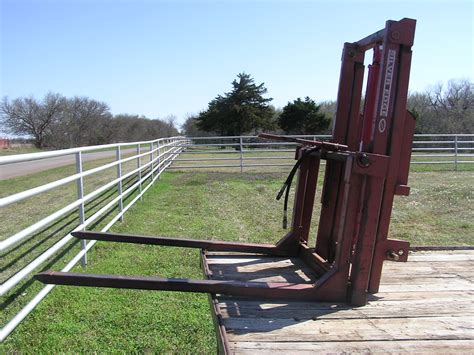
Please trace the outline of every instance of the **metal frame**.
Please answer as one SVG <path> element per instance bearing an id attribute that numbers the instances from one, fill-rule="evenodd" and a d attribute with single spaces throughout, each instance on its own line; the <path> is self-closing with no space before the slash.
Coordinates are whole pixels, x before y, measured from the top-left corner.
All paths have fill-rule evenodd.
<path id="1" fill-rule="evenodd" d="M 378 290 L 382 265 L 385 260 L 407 261 L 409 242 L 387 239 L 387 235 L 394 194 L 406 195 L 409 191 L 407 183 L 414 129 L 414 117 L 406 111 L 409 73 L 416 20 L 404 19 L 400 21 L 387 21 L 385 28 L 357 42 L 344 45 L 337 103 L 337 113 L 331 142 L 284 137 L 262 134 L 261 138 L 297 142 L 296 157 L 300 162 L 291 229 L 276 245 L 264 245 L 228 242 L 139 236 L 79 231 L 72 233 L 75 238 L 119 242 L 197 248 L 208 251 L 245 252 L 299 257 L 314 269 L 319 278 L 312 284 L 280 282 L 247 282 L 228 280 L 175 279 L 155 277 L 100 275 L 49 271 L 38 274 L 36 278 L 42 282 L 66 285 L 211 293 L 250 297 L 277 298 L 320 301 L 346 301 L 359 306 L 367 303 L 367 294 Z M 319 169 L 321 160 L 327 161 L 322 197 L 322 208 L 315 248 L 309 247 L 309 234 Z M 364 68 L 364 53 L 370 49 L 375 49 L 366 92 L 365 116 L 360 114 Z M 242 139 L 235 145 L 242 149 Z"/>

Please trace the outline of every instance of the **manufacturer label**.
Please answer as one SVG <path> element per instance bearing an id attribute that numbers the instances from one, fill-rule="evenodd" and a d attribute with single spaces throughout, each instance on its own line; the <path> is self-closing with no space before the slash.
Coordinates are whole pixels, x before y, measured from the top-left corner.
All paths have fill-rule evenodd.
<path id="1" fill-rule="evenodd" d="M 384 84 L 383 88 L 382 101 L 380 111 L 380 117 L 387 117 L 389 108 L 391 92 L 394 70 L 395 63 L 396 57 L 396 50 L 390 49 L 388 53 L 386 70 Z M 384 131 L 386 127 L 386 122 L 381 120 L 378 126 L 380 132 Z"/>

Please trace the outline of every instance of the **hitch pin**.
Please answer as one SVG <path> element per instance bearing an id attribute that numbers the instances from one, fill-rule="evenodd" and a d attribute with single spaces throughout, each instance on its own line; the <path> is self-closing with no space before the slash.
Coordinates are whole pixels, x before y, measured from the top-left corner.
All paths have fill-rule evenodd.
<path id="1" fill-rule="evenodd" d="M 404 253 L 403 249 L 401 249 L 397 252 L 393 250 L 389 250 L 387 253 L 388 258 L 397 262 Z"/>

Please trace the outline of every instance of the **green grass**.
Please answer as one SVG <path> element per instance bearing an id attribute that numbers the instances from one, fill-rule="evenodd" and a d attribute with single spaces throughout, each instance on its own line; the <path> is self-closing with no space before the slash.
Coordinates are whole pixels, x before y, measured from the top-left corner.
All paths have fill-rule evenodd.
<path id="1" fill-rule="evenodd" d="M 52 353 L 59 352 L 176 352 L 211 353 L 217 349 L 207 296 L 195 294 L 71 287 L 57 287 L 0 347 L 0 352 Z M 243 174 L 192 171 L 192 173 L 169 172 L 145 194 L 143 201 L 135 205 L 125 217 L 124 222 L 114 225 L 113 231 L 127 233 L 273 243 L 285 233 L 281 228 L 282 204 L 274 199 L 286 173 L 249 173 Z M 474 172 L 415 172 L 410 175 L 411 197 L 396 197 L 391 228 L 391 237 L 406 239 L 414 245 L 472 245 L 474 240 L 474 217 L 473 200 Z M 89 254 L 90 263 L 86 271 L 107 274 L 152 275 L 201 278 L 198 251 L 189 249 L 99 242 Z M 20 297 L 26 298 L 41 286 L 35 281 Z M 65 254 L 53 268 L 58 271 L 70 257 Z M 8 315 L 15 307 L 16 301 L 4 307 Z M 78 251 L 76 245 L 70 254 Z M 82 271 L 78 265 L 74 271 Z M 3 298 L 3 304 L 9 303 Z"/>
<path id="2" fill-rule="evenodd" d="M 414 245 L 474 245 L 474 210 L 473 206 L 474 198 L 474 172 L 468 171 L 461 172 L 428 172 L 410 173 L 411 194 L 407 197 L 396 196 L 394 206 L 390 231 L 391 237 L 408 240 Z"/>

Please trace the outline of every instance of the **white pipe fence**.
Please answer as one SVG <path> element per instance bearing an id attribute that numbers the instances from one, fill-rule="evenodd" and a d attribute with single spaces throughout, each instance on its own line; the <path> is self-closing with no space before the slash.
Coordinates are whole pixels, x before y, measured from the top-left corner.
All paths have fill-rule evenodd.
<path id="1" fill-rule="evenodd" d="M 189 141 L 184 152 L 172 167 L 174 169 L 209 169 L 236 168 L 242 171 L 258 167 L 285 167 L 294 165 L 294 149 L 295 143 L 268 141 L 261 140 L 255 136 L 224 136 L 220 137 L 188 137 Z M 417 134 L 414 139 L 411 164 L 425 164 L 442 165 L 449 169 L 457 170 L 461 164 L 474 164 L 474 134 L 440 134 L 436 135 L 422 134 Z M 331 135 L 300 135 L 295 137 L 320 140 L 329 140 Z"/>
<path id="2" fill-rule="evenodd" d="M 31 280 L 32 272 L 42 265 L 49 261 L 60 251 L 65 249 L 73 239 L 71 232 L 85 229 L 101 218 L 109 215 L 118 205 L 118 212 L 100 231 L 108 231 L 117 220 L 122 220 L 124 214 L 152 185 L 180 154 L 188 141 L 183 137 L 172 137 L 149 141 L 113 144 L 70 149 L 48 152 L 17 155 L 0 157 L 0 168 L 4 169 L 8 168 L 8 164 L 30 161 L 68 155 L 75 155 L 76 173 L 72 175 L 40 186 L 7 196 L 0 199 L 0 207 L 5 207 L 75 181 L 77 185 L 77 199 L 65 206 L 7 238 L 0 241 L 0 251 L 2 258 L 14 251 L 19 244 L 33 237 L 34 233 L 63 217 L 72 211 L 78 210 L 79 224 L 54 244 L 39 255 L 0 285 L 0 296 L 5 296 L 10 291 L 23 282 Z M 16 327 L 55 286 L 47 285 L 0 330 L 0 342 L 4 340 Z M 115 149 L 115 161 L 87 170 L 83 170 L 83 153 L 105 149 Z M 116 166 L 117 178 L 84 195 L 84 178 Z M 115 188 L 118 194 L 86 219 L 85 212 L 85 204 Z M 81 249 L 61 271 L 69 271 L 81 259 L 84 266 L 87 262 L 87 252 L 97 241 L 82 241 Z M 136 146 L 136 154 L 129 157 L 123 157 L 121 148 Z M 122 170 L 123 164 L 136 160 L 136 168 L 124 174 Z M 124 200 L 133 194 L 137 194 L 128 204 L 124 205 Z M 150 156 L 149 162 L 142 164 L 141 159 Z M 147 151 L 143 149 L 149 147 Z"/>

